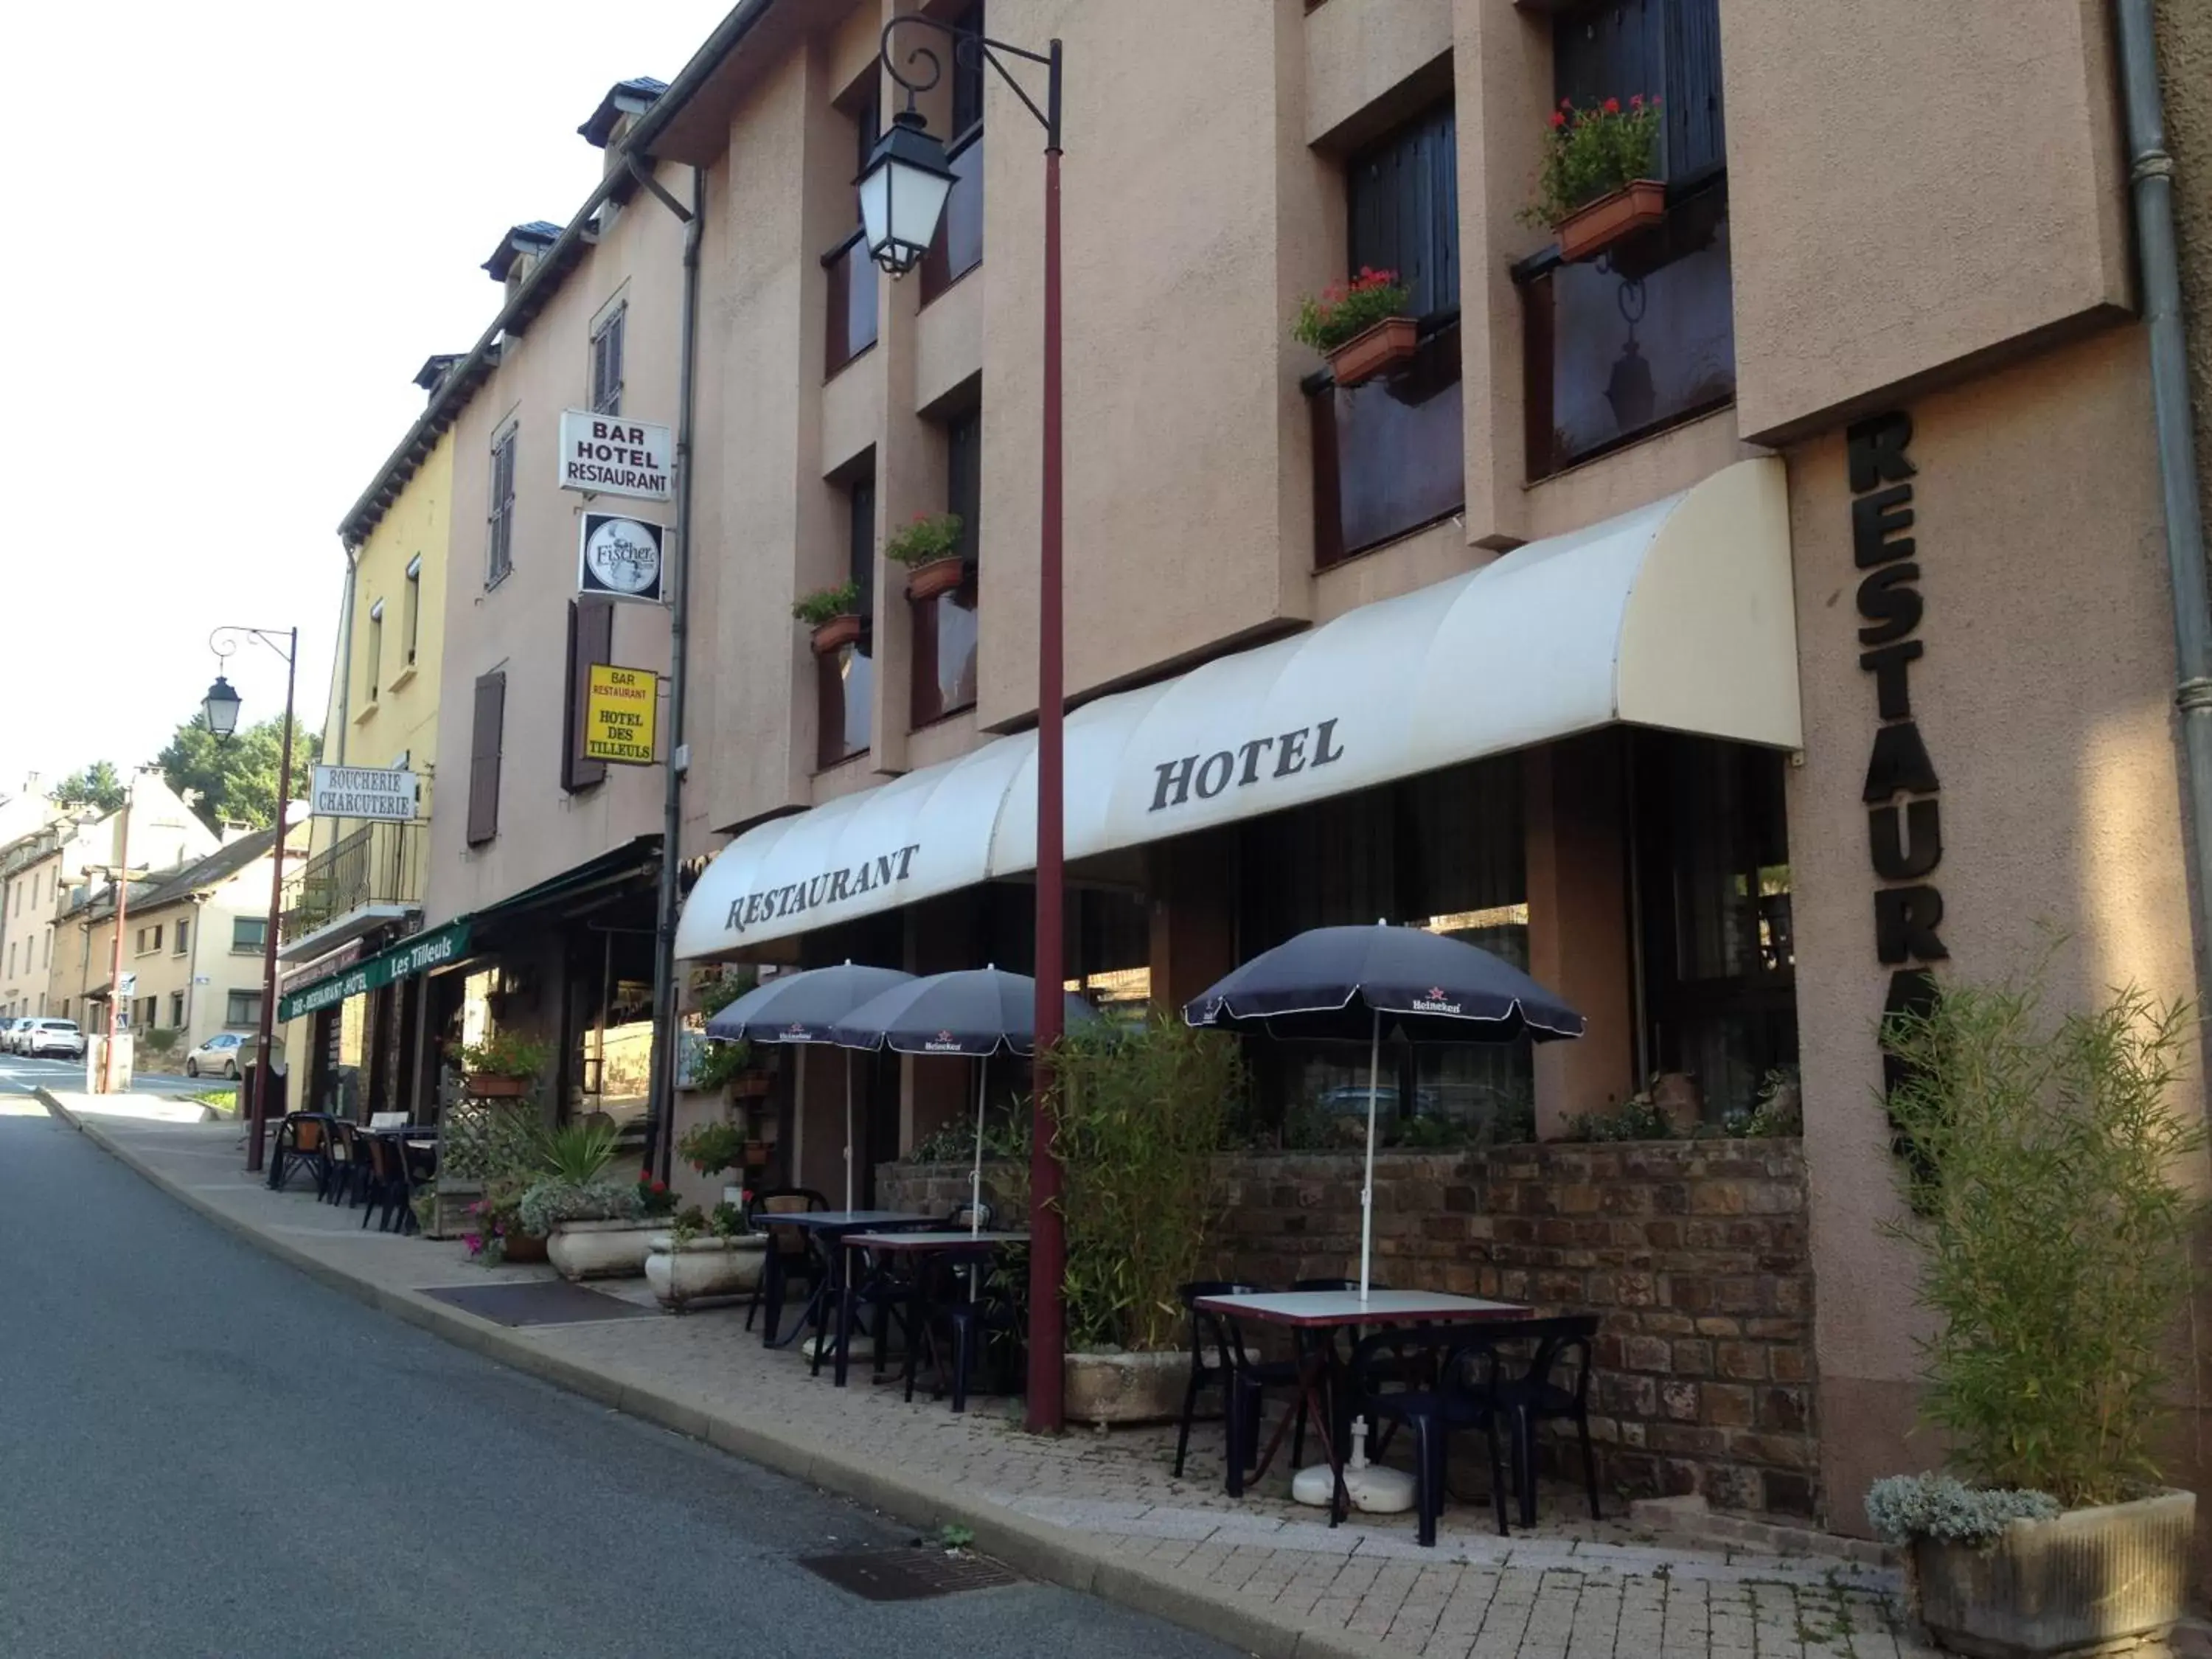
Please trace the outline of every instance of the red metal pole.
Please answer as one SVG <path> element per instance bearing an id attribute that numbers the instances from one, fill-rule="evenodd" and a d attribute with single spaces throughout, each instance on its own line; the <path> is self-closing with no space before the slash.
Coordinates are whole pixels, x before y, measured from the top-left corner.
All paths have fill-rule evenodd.
<path id="1" fill-rule="evenodd" d="M 264 984 L 258 1030 L 255 1075 L 249 1108 L 246 1171 L 252 1174 L 263 1169 L 265 1107 L 271 1057 L 273 1021 L 276 1010 L 276 962 L 291 775 L 295 684 L 296 673 L 297 629 L 290 630 L 279 783 L 275 810 L 276 836 L 272 849 L 271 899 L 265 928 Z"/>
<path id="2" fill-rule="evenodd" d="M 1063 791 L 1062 420 L 1060 147 L 1057 130 L 1060 45 L 1053 42 L 1053 128 L 1045 161 L 1044 334 L 1040 596 L 1035 952 L 1036 1052 L 1031 1175 L 1030 1332 L 1026 1422 L 1033 1431 L 1057 1432 L 1062 1426 L 1064 1232 L 1058 1202 L 1063 1185 L 1042 1101 L 1050 1084 L 1048 1052 L 1061 1034 L 1064 1006 Z"/>
<path id="3" fill-rule="evenodd" d="M 100 1093 L 112 1093 L 112 1057 L 118 1034 L 122 941 L 127 915 L 127 886 L 129 873 L 129 839 L 131 821 L 135 804 L 135 771 L 126 791 L 115 884 L 117 899 L 111 955 L 110 990 L 107 1039 L 101 1056 Z"/>

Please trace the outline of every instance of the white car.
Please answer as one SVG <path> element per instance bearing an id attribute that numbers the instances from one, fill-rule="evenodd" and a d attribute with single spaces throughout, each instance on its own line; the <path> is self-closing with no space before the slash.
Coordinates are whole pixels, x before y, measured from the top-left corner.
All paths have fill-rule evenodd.
<path id="1" fill-rule="evenodd" d="M 184 1061 L 185 1075 L 194 1078 L 207 1074 L 237 1079 L 246 1055 L 246 1038 L 236 1032 L 222 1032 L 213 1036 L 189 1052 Z"/>
<path id="2" fill-rule="evenodd" d="M 17 1052 L 32 1056 L 82 1059 L 86 1052 L 85 1037 L 74 1020 L 42 1018 L 31 1019 L 17 1035 Z"/>
<path id="3" fill-rule="evenodd" d="M 27 1027 L 35 1022 L 28 1018 L 19 1017 L 0 1020 L 0 1052 L 13 1053 L 20 1052 L 20 1042 Z"/>

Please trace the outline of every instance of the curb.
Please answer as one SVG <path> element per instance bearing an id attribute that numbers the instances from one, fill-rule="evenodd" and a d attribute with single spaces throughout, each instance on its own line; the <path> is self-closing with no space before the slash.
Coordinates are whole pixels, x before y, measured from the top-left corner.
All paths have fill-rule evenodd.
<path id="1" fill-rule="evenodd" d="M 1346 1632 L 1309 1630 L 1283 1615 L 1204 1595 L 1185 1579 L 1115 1554 L 1088 1537 L 975 1499 L 957 1488 L 886 1470 L 830 1446 L 798 1443 L 659 1389 L 632 1385 L 531 1346 L 507 1328 L 413 1292 L 388 1289 L 325 1262 L 285 1240 L 264 1233 L 155 1169 L 98 1126 L 84 1123 L 42 1087 L 33 1093 L 48 1111 L 169 1196 L 314 1280 L 471 1352 L 597 1402 L 822 1489 L 870 1505 L 918 1529 L 954 1522 L 973 1531 L 977 1549 L 1036 1579 L 1158 1617 L 1265 1659 L 1402 1659 L 1401 1650 Z"/>

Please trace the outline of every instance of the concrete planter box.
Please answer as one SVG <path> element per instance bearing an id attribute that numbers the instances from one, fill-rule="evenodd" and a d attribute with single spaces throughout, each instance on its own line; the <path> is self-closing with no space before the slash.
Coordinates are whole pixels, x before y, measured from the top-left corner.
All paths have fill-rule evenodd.
<path id="1" fill-rule="evenodd" d="M 663 1306 L 679 1311 L 692 1299 L 740 1294 L 751 1291 L 761 1280 L 768 1239 L 762 1234 L 729 1239 L 708 1237 L 690 1240 L 678 1249 L 667 1232 L 652 1234 L 644 1271 L 649 1285 Z"/>
<path id="2" fill-rule="evenodd" d="M 2074 1654 L 2161 1638 L 2184 1613 L 2192 1546 L 2195 1494 L 2171 1492 L 2129 1503 L 2069 1511 L 2047 1521 L 2015 1521 L 1987 1548 L 1916 1540 L 1911 1557 L 1921 1618 L 1941 1646 L 1981 1659 Z"/>
<path id="3" fill-rule="evenodd" d="M 1101 1428 L 1115 1425 L 1171 1421 L 1179 1418 L 1191 1363 L 1187 1351 L 1173 1350 L 1151 1352 L 1069 1353 L 1064 1358 L 1063 1413 L 1067 1421 L 1089 1423 Z"/>
<path id="4" fill-rule="evenodd" d="M 647 1218 L 563 1222 L 554 1227 L 547 1240 L 548 1258 L 564 1279 L 574 1280 L 593 1278 L 635 1277 L 643 1274 L 651 1242 L 657 1233 L 665 1234 L 665 1217 Z"/>

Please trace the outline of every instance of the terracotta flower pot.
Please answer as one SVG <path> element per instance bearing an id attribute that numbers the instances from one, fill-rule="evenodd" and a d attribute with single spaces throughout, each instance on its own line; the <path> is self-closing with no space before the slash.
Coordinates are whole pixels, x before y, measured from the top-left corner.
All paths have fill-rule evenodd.
<path id="1" fill-rule="evenodd" d="M 861 634 L 861 620 L 856 614 L 848 613 L 833 617 L 815 628 L 811 637 L 812 649 L 818 655 L 830 654 L 845 646 L 857 641 Z"/>
<path id="2" fill-rule="evenodd" d="M 527 1078 L 504 1076 L 481 1073 L 469 1073 L 465 1077 L 465 1088 L 470 1095 L 485 1098 L 520 1097 L 528 1092 L 531 1079 Z"/>
<path id="3" fill-rule="evenodd" d="M 1413 359 L 1418 349 L 1418 323 L 1413 317 L 1396 316 L 1386 318 L 1331 350 L 1328 355 L 1333 377 L 1340 386 L 1355 386 Z"/>
<path id="4" fill-rule="evenodd" d="M 504 1261 L 517 1264 L 539 1264 L 548 1261 L 547 1245 L 544 1238 L 530 1235 L 515 1225 L 504 1235 L 501 1254 Z"/>
<path id="5" fill-rule="evenodd" d="M 909 568 L 906 587 L 907 597 L 911 600 L 921 601 L 932 599 L 959 587 L 964 574 L 964 561 L 960 556 L 951 555 Z"/>
<path id="6" fill-rule="evenodd" d="M 1665 219 L 1665 185 L 1661 181 L 1639 179 L 1583 205 L 1554 226 L 1561 259 L 1571 263 L 1589 259 L 1637 231 L 1659 224 Z"/>

